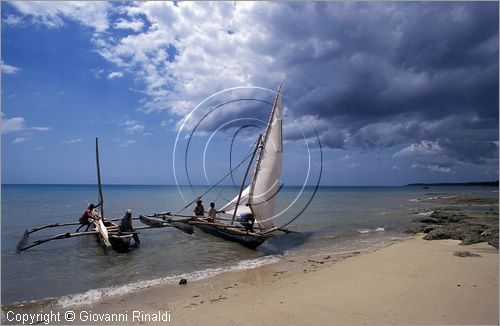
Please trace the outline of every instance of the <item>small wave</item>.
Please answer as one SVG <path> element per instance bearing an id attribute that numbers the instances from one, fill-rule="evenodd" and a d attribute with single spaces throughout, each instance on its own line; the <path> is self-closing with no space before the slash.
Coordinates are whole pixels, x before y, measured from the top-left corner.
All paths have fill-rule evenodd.
<path id="1" fill-rule="evenodd" d="M 415 214 L 417 215 L 426 216 L 430 216 L 433 212 L 434 214 L 434 211 L 428 211 L 426 212 L 421 212 Z"/>
<path id="2" fill-rule="evenodd" d="M 413 202 L 430 201 L 432 201 L 442 199 L 449 199 L 457 197 L 454 195 L 448 195 L 446 196 L 430 196 L 423 199 L 421 198 L 416 198 L 410 199 L 407 201 Z"/>
<path id="3" fill-rule="evenodd" d="M 385 228 L 381 227 L 378 227 L 374 229 L 362 229 L 358 230 L 358 233 L 363 234 L 375 232 L 381 232 L 385 231 Z"/>
<path id="4" fill-rule="evenodd" d="M 97 289 L 92 289 L 82 293 L 73 294 L 64 296 L 57 300 L 57 304 L 64 308 L 79 305 L 86 305 L 96 303 L 106 297 L 118 296 L 133 292 L 137 290 L 143 289 L 160 285 L 171 284 L 175 284 L 179 279 L 184 278 L 195 281 L 209 278 L 225 272 L 237 271 L 256 268 L 262 266 L 277 262 L 279 258 L 275 256 L 268 256 L 250 260 L 243 260 L 232 266 L 215 268 L 210 268 L 185 274 L 169 276 L 150 280 L 145 280 L 119 286 L 108 287 Z"/>

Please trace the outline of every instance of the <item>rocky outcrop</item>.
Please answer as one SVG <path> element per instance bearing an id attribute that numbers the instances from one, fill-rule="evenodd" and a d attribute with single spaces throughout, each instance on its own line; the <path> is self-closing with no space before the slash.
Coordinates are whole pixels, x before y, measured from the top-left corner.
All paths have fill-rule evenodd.
<path id="1" fill-rule="evenodd" d="M 422 218 L 417 222 L 421 223 L 409 232 L 420 233 L 418 232 L 428 233 L 423 238 L 429 240 L 450 239 L 461 240 L 463 245 L 467 245 L 481 242 L 485 242 L 497 248 L 499 247 L 499 240 L 498 235 L 499 231 L 498 222 L 498 207 L 487 212 L 470 211 L 463 210 L 458 213 L 456 209 L 450 210 L 443 209 L 435 211 L 429 216 Z"/>

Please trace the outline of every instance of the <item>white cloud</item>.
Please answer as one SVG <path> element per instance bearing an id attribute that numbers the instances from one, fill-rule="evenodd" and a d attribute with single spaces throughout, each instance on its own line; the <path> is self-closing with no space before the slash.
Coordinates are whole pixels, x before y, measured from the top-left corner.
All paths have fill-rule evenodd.
<path id="1" fill-rule="evenodd" d="M 2 60 L 1 63 L 1 69 L 2 73 L 9 74 L 15 74 L 19 72 L 20 70 L 21 69 L 7 64 L 5 64 Z"/>
<path id="2" fill-rule="evenodd" d="M 451 171 L 452 170 L 448 167 L 443 167 L 436 165 L 428 165 L 427 167 L 429 171 L 435 172 L 450 173 Z"/>
<path id="3" fill-rule="evenodd" d="M 22 14 L 31 17 L 34 23 L 41 24 L 51 28 L 57 28 L 64 25 L 63 17 L 67 17 L 84 25 L 95 29 L 96 32 L 103 32 L 107 30 L 109 26 L 107 12 L 110 6 L 108 2 L 94 1 L 95 2 L 73 1 L 14 1 L 9 4 L 13 6 Z"/>
<path id="4" fill-rule="evenodd" d="M 25 123 L 25 119 L 21 117 L 16 117 L 8 119 L 3 118 L 4 114 L 2 111 L 1 116 L 1 122 L 2 134 L 4 134 L 21 131 L 25 129 L 26 128 Z"/>
<path id="5" fill-rule="evenodd" d="M 49 127 L 31 127 L 28 129 L 39 131 L 47 131 L 52 129 Z"/>
<path id="6" fill-rule="evenodd" d="M 105 72 L 104 69 L 100 69 L 94 68 L 95 69 L 91 69 L 91 71 L 96 79 L 100 79 L 103 73 Z"/>
<path id="7" fill-rule="evenodd" d="M 28 127 L 27 128 L 25 119 L 21 117 L 16 117 L 8 119 L 4 119 L 4 114 L 2 111 L 1 116 L 1 124 L 2 134 L 6 134 L 10 133 L 23 131 L 28 130 L 43 131 L 47 131 L 51 129 L 50 127 Z"/>
<path id="8" fill-rule="evenodd" d="M 12 144 L 22 143 L 27 141 L 30 139 L 26 137 L 18 137 L 16 138 L 12 141 Z"/>
<path id="9" fill-rule="evenodd" d="M 44 147 L 40 146 L 36 147 L 35 146 L 34 150 L 41 151 L 45 149 Z"/>
<path id="10" fill-rule="evenodd" d="M 128 146 L 136 143 L 136 140 L 128 140 L 124 142 L 119 146 L 122 147 L 126 147 Z"/>
<path id="11" fill-rule="evenodd" d="M 127 120 L 124 122 L 120 124 L 124 126 L 127 133 L 132 133 L 130 134 L 141 132 L 143 129 L 144 131 L 145 126 L 139 122 L 135 120 Z"/>
<path id="12" fill-rule="evenodd" d="M 165 127 L 169 125 L 173 122 L 173 119 L 168 119 L 170 120 L 164 120 L 160 122 L 160 126 L 163 127 Z"/>
<path id="13" fill-rule="evenodd" d="M 17 26 L 21 24 L 22 20 L 22 18 L 18 16 L 14 15 L 8 15 L 6 18 L 2 19 L 2 23 L 11 26 Z"/>
<path id="14" fill-rule="evenodd" d="M 138 75 L 146 84 L 145 93 L 149 96 L 142 107 L 143 111 L 148 112 L 168 110 L 182 116 L 208 95 L 225 88 L 256 83 L 274 85 L 285 76 L 276 66 L 271 67 L 274 61 L 273 57 L 262 53 L 262 43 L 266 41 L 269 34 L 265 26 L 258 24 L 259 20 L 254 19 L 252 9 L 253 4 L 221 2 L 217 3 L 197 2 L 181 2 L 177 4 L 162 2 L 141 2 L 125 9 L 131 20 L 142 17 L 152 26 L 142 33 L 128 35 L 118 39 L 102 34 L 94 38 L 98 51 L 104 58 L 122 68 L 135 69 Z"/>
<path id="15" fill-rule="evenodd" d="M 412 144 L 395 153 L 392 157 L 400 157 L 421 156 L 432 156 L 440 154 L 444 151 L 439 144 L 440 143 L 424 140 L 419 143 Z"/>
<path id="16" fill-rule="evenodd" d="M 61 142 L 64 144 L 72 144 L 76 143 L 83 142 L 83 139 L 81 138 L 74 138 L 76 139 L 65 140 Z"/>
<path id="17" fill-rule="evenodd" d="M 119 78 L 123 77 L 123 73 L 121 72 L 110 72 L 112 73 L 108 74 L 108 78 L 107 76 L 108 79 Z"/>
<path id="18" fill-rule="evenodd" d="M 136 20 L 136 19 L 129 21 L 122 18 L 120 18 L 114 23 L 114 28 L 119 29 L 130 29 L 134 31 L 134 32 L 138 32 L 142 30 L 144 26 L 144 22 L 141 20 Z"/>
<path id="19" fill-rule="evenodd" d="M 144 126 L 140 124 L 137 124 L 126 128 L 127 132 L 132 133 L 139 132 L 143 130 L 144 128 Z"/>

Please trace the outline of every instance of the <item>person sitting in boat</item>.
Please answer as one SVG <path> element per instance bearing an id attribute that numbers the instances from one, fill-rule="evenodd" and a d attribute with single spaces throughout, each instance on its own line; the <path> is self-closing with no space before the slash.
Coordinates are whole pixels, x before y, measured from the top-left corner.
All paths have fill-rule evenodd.
<path id="1" fill-rule="evenodd" d="M 254 232 L 253 227 L 255 220 L 255 218 L 252 213 L 248 212 L 246 212 L 241 214 L 239 219 L 237 220 L 239 221 L 241 225 L 245 227 L 246 231 Z"/>
<path id="2" fill-rule="evenodd" d="M 132 211 L 129 209 L 127 209 L 124 216 L 122 218 L 120 222 L 120 233 L 123 232 L 134 232 L 134 230 L 132 226 Z M 137 233 L 133 233 L 133 237 L 135 244 L 136 245 L 140 244 L 140 242 L 139 237 Z"/>
<path id="3" fill-rule="evenodd" d="M 90 226 L 95 219 L 98 219 L 99 215 L 93 210 L 98 207 L 102 204 L 100 202 L 96 207 L 94 204 L 90 204 L 85 210 L 81 216 L 80 215 L 79 221 L 81 224 L 76 231 L 77 233 L 83 226 L 87 226 L 85 232 L 87 232 Z"/>
<path id="4" fill-rule="evenodd" d="M 197 217 L 204 217 L 205 209 L 204 211 L 204 206 L 202 204 L 202 200 L 200 199 L 197 200 L 197 205 L 195 207 L 194 211 L 194 215 Z"/>
<path id="5" fill-rule="evenodd" d="M 210 222 L 214 223 L 215 221 L 216 215 L 218 212 L 215 208 L 215 203 L 213 202 L 210 203 L 210 208 L 209 208 L 207 213 L 208 215 L 207 221 Z"/>

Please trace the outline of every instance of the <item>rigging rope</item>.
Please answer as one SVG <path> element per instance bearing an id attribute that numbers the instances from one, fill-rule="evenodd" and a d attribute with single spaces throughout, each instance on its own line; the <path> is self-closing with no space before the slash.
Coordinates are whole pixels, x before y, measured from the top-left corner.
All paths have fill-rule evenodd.
<path id="1" fill-rule="evenodd" d="M 231 170 L 222 178 L 216 183 L 207 190 L 202 194 L 198 197 L 194 199 L 189 203 L 186 205 L 181 209 L 173 214 L 174 215 L 176 215 L 184 210 L 191 205 L 199 198 L 201 198 L 210 191 L 218 185 L 225 179 L 229 176 L 245 162 L 253 153 L 249 153 L 246 157 Z"/>

